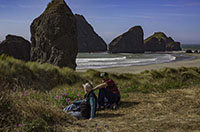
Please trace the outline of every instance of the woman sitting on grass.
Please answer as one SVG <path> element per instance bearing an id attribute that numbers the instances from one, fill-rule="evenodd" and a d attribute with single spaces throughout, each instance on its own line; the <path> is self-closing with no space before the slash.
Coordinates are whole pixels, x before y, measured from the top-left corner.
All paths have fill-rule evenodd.
<path id="1" fill-rule="evenodd" d="M 88 83 L 82 85 L 84 89 L 85 95 L 83 100 L 77 101 L 76 101 L 72 104 L 68 106 L 64 109 L 64 111 L 68 111 L 68 115 L 69 114 L 78 118 L 79 119 L 94 119 L 95 114 L 96 112 L 97 102 L 97 98 L 93 90 L 91 89 L 93 88 L 92 84 L 88 82 Z"/>

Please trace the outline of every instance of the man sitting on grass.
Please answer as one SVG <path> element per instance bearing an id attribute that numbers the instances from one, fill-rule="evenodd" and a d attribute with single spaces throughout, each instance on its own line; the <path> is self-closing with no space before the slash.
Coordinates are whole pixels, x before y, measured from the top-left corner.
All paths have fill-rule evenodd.
<path id="1" fill-rule="evenodd" d="M 100 78 L 102 79 L 102 83 L 98 85 L 94 88 L 92 89 L 95 90 L 99 89 L 99 93 L 98 100 L 99 108 L 100 110 L 105 109 L 106 105 L 105 102 L 105 98 L 108 102 L 108 107 L 114 109 L 116 109 L 118 102 L 119 104 L 120 98 L 120 94 L 119 90 L 116 85 L 114 81 L 108 77 L 108 73 L 105 72 L 100 74 Z"/>

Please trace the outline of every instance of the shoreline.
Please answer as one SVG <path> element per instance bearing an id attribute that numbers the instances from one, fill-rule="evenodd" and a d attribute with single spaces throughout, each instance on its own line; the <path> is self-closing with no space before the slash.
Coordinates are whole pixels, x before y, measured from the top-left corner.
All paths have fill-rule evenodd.
<path id="1" fill-rule="evenodd" d="M 157 70 L 162 69 L 167 67 L 170 68 L 188 67 L 199 67 L 200 65 L 200 54 L 191 53 L 193 54 L 180 53 L 183 55 L 192 56 L 196 57 L 194 59 L 186 60 L 182 59 L 184 60 L 177 60 L 178 58 L 175 60 L 171 62 L 156 64 L 145 65 L 135 66 L 137 65 L 132 66 L 128 66 L 116 67 L 109 68 L 93 69 L 101 72 L 121 73 L 131 73 L 135 74 L 140 73 L 146 70 Z M 86 70 L 75 70 L 78 72 L 84 72 L 88 70 Z"/>

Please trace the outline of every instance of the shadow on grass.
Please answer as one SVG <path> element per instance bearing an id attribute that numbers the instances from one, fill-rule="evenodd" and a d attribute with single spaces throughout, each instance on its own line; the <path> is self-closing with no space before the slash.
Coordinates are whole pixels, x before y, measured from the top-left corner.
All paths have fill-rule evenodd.
<path id="1" fill-rule="evenodd" d="M 124 116 L 124 114 L 120 114 L 110 113 L 98 113 L 97 116 L 99 118 L 111 118 L 115 117 Z"/>
<path id="2" fill-rule="evenodd" d="M 100 112 L 98 112 L 97 117 L 100 118 L 110 118 L 122 116 L 126 115 L 124 114 L 115 113 L 119 110 L 114 111 L 116 110 L 112 110 L 112 114 L 111 112 L 110 114 L 111 111 L 108 111 L 104 110 Z M 118 108 L 120 108 L 120 109 L 132 107 L 137 105 L 141 103 L 139 102 L 133 102 L 125 101 L 121 101 L 119 105 L 118 104 Z M 110 110 L 112 109 L 107 109 Z"/>
<path id="3" fill-rule="evenodd" d="M 119 105 L 120 108 L 127 108 L 140 104 L 140 102 L 133 102 L 125 101 L 121 101 Z"/>

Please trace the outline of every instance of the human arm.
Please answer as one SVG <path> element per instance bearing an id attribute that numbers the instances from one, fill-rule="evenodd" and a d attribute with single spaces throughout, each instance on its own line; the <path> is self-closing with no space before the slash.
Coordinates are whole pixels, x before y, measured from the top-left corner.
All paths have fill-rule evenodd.
<path id="1" fill-rule="evenodd" d="M 102 83 L 93 88 L 93 90 L 95 90 L 109 86 L 106 84 L 108 83 Z"/>
<path id="2" fill-rule="evenodd" d="M 90 97 L 89 101 L 91 110 L 90 111 L 90 120 L 93 119 L 94 119 L 95 112 L 95 108 L 96 104 L 95 99 L 94 97 Z"/>
<path id="3" fill-rule="evenodd" d="M 75 104 L 77 106 L 81 104 L 84 100 L 77 100 L 79 101 L 74 101 L 73 104 Z"/>

